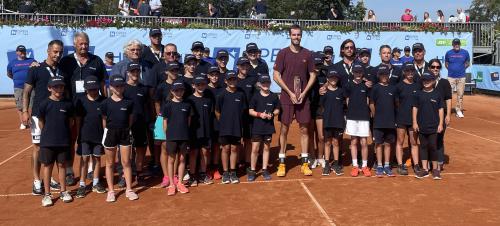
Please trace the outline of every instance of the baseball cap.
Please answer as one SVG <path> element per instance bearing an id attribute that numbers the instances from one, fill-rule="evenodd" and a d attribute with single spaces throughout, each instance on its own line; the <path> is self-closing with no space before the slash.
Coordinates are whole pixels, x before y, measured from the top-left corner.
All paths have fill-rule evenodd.
<path id="1" fill-rule="evenodd" d="M 114 57 L 114 53 L 112 52 L 107 52 L 105 55 L 106 58 L 113 58 Z"/>
<path id="2" fill-rule="evenodd" d="M 84 87 L 86 90 L 99 89 L 99 85 L 97 77 L 93 76 L 89 76 L 84 79 Z"/>
<path id="3" fill-rule="evenodd" d="M 325 46 L 323 50 L 323 54 L 324 52 L 326 55 L 327 52 L 332 53 L 334 52 L 333 47 L 329 46 Z"/>
<path id="4" fill-rule="evenodd" d="M 50 76 L 48 83 L 48 87 L 51 87 L 59 85 L 65 85 L 64 78 L 60 76 L 52 76 L 51 78 Z"/>
<path id="5" fill-rule="evenodd" d="M 423 44 L 421 43 L 414 43 L 412 47 L 412 51 L 416 51 L 418 49 L 425 50 L 425 48 Z"/>
<path id="6" fill-rule="evenodd" d="M 207 73 L 209 74 L 213 72 L 220 72 L 219 68 L 216 66 L 210 66 L 208 69 Z"/>
<path id="7" fill-rule="evenodd" d="M 128 63 L 127 67 L 127 71 L 130 71 L 138 69 L 140 70 L 141 69 L 141 65 L 140 64 L 133 62 L 129 62 L 131 63 Z"/>
<path id="8" fill-rule="evenodd" d="M 222 50 L 224 49 L 220 50 L 219 50 L 216 55 L 216 57 L 217 59 L 223 57 L 229 57 L 229 54 L 227 50 Z"/>
<path id="9" fill-rule="evenodd" d="M 461 43 L 460 39 L 456 38 L 454 40 L 453 38 L 452 45 L 460 45 Z"/>
<path id="10" fill-rule="evenodd" d="M 267 82 L 271 82 L 271 79 L 269 75 L 267 74 L 258 74 L 260 75 L 258 79 L 258 82 L 263 83 Z"/>
<path id="11" fill-rule="evenodd" d="M 339 73 L 336 71 L 338 70 L 332 69 L 330 70 L 329 70 L 327 75 L 325 76 L 328 78 L 336 77 L 339 78 L 341 77 Z"/>
<path id="12" fill-rule="evenodd" d="M 176 69 L 179 69 L 179 64 L 176 62 L 171 62 L 166 65 L 166 70 L 168 71 Z"/>
<path id="13" fill-rule="evenodd" d="M 193 80 L 193 83 L 196 84 L 207 83 L 206 75 L 205 73 L 201 73 L 197 75 L 196 75 Z"/>
<path id="14" fill-rule="evenodd" d="M 26 47 L 23 45 L 19 45 L 18 47 L 17 45 L 16 52 L 18 51 L 21 52 L 26 52 Z"/>
<path id="15" fill-rule="evenodd" d="M 370 50 L 367 48 L 361 48 L 359 51 L 359 55 L 361 55 L 365 53 L 370 54 Z"/>
<path id="16" fill-rule="evenodd" d="M 315 65 L 323 64 L 324 62 L 324 55 L 319 53 L 314 53 L 313 56 L 313 60 Z"/>
<path id="17" fill-rule="evenodd" d="M 247 54 L 249 52 L 258 51 L 259 49 L 256 43 L 248 43 L 246 46 L 246 50 Z"/>
<path id="18" fill-rule="evenodd" d="M 149 35 L 150 37 L 158 34 L 162 34 L 161 29 L 157 28 L 152 28 L 154 29 L 150 29 Z"/>
<path id="19" fill-rule="evenodd" d="M 237 78 L 237 73 L 236 75 L 235 71 L 231 70 L 228 70 L 226 73 L 225 78 L 226 80 L 232 78 Z"/>
<path id="20" fill-rule="evenodd" d="M 185 88 L 183 81 L 181 79 L 177 79 L 177 81 L 176 79 L 172 85 L 172 90 L 182 89 L 186 89 Z"/>
<path id="21" fill-rule="evenodd" d="M 379 67 L 377 73 L 378 76 L 383 75 L 388 75 L 390 74 L 390 70 L 388 66 L 382 65 L 380 66 Z"/>
<path id="22" fill-rule="evenodd" d="M 250 61 L 245 57 L 240 57 L 237 62 L 237 65 L 250 64 Z"/>
<path id="23" fill-rule="evenodd" d="M 204 50 L 204 48 L 205 48 L 203 43 L 199 41 L 194 41 L 196 42 L 193 42 L 191 50 L 199 49 Z"/>
<path id="24" fill-rule="evenodd" d="M 428 72 L 424 72 L 421 77 L 422 80 L 434 80 L 435 78 L 436 77 L 432 74 Z"/>
<path id="25" fill-rule="evenodd" d="M 364 72 L 364 67 L 360 64 L 357 63 L 353 65 L 352 68 L 352 72 Z"/>
<path id="26" fill-rule="evenodd" d="M 125 79 L 119 75 L 114 75 L 110 77 L 110 85 L 113 86 L 122 86 L 126 84 Z"/>
<path id="27" fill-rule="evenodd" d="M 187 54 L 184 59 L 184 63 L 186 63 L 192 60 L 196 60 L 196 56 L 195 56 L 191 54 Z"/>
<path id="28" fill-rule="evenodd" d="M 408 8 L 407 9 L 406 7 L 405 12 L 411 12 L 412 10 Z"/>
<path id="29" fill-rule="evenodd" d="M 407 51 L 411 51 L 411 48 L 409 46 L 405 46 L 404 49 L 405 53 Z"/>
<path id="30" fill-rule="evenodd" d="M 415 70 L 415 68 L 414 64 L 410 62 L 407 62 L 403 64 L 403 70 L 413 70 L 411 71 Z"/>
<path id="31" fill-rule="evenodd" d="M 398 52 L 399 54 L 401 51 L 399 48 L 395 47 L 394 49 L 393 47 L 392 53 Z"/>
<path id="32" fill-rule="evenodd" d="M 209 53 L 210 52 L 210 48 L 209 47 L 205 47 L 204 50 L 205 53 Z"/>

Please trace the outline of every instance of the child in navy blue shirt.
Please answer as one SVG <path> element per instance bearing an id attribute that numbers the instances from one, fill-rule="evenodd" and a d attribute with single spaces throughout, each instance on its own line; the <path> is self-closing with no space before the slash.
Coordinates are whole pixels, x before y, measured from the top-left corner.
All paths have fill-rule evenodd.
<path id="1" fill-rule="evenodd" d="M 322 53 L 317 53 L 313 54 L 315 66 L 314 72 L 315 71 L 317 75 L 315 83 L 311 89 L 311 93 L 310 97 L 311 101 L 310 108 L 311 112 L 311 116 L 314 121 L 312 125 L 314 129 L 310 131 L 311 137 L 316 137 L 317 149 L 316 154 L 314 148 L 310 148 L 310 153 L 313 158 L 309 158 L 315 160 L 309 165 L 313 169 L 320 165 L 325 169 L 326 162 L 324 156 L 324 146 L 323 121 L 322 110 L 319 106 L 320 96 L 321 90 L 324 90 L 327 82 L 326 74 L 328 73 L 327 66 L 324 65 L 325 55 Z M 310 139 L 310 143 L 314 143 L 314 139 Z"/>
<path id="2" fill-rule="evenodd" d="M 96 76 L 87 76 L 84 81 L 84 87 L 86 91 L 86 95 L 79 96 L 76 101 L 77 128 L 79 129 L 79 143 L 80 147 L 76 152 L 81 155 L 82 163 L 80 167 L 80 175 L 87 175 L 89 160 L 92 160 L 95 167 L 93 171 L 92 190 L 93 192 L 102 193 L 106 192 L 105 188 L 100 185 L 99 181 L 101 157 L 104 153 L 103 147 L 101 143 L 103 132 L 101 112 L 100 107 L 105 98 L 99 94 L 100 85 Z M 86 184 L 85 182 L 86 176 L 80 176 L 80 185 L 77 191 L 76 198 L 82 198 L 86 196 Z"/>
<path id="3" fill-rule="evenodd" d="M 226 184 L 230 183 L 234 184 L 239 183 L 239 179 L 236 173 L 236 166 L 238 158 L 238 148 L 241 144 L 240 140 L 242 136 L 243 118 L 244 110 L 247 109 L 247 105 L 245 93 L 237 88 L 238 78 L 234 71 L 228 71 L 226 74 L 225 81 L 227 85 L 226 89 L 222 91 L 217 97 L 215 113 L 217 118 L 219 121 L 219 142 L 222 146 L 222 163 L 224 172 L 222 178 L 222 183 Z"/>
<path id="4" fill-rule="evenodd" d="M 432 166 L 433 168 L 432 173 L 435 180 L 441 179 L 438 163 L 438 158 L 437 141 L 438 133 L 441 133 L 443 129 L 444 115 L 443 107 L 444 103 L 441 93 L 434 88 L 435 84 L 435 76 L 427 72 L 424 72 L 421 78 L 423 89 L 416 92 L 413 108 L 412 118 L 414 131 L 419 133 L 420 149 L 420 157 L 423 169 L 417 173 L 416 177 L 420 179 L 429 176 L 428 169 L 429 171 L 428 160 L 432 161 Z"/>
<path id="5" fill-rule="evenodd" d="M 270 91 L 271 79 L 269 75 L 265 74 L 258 77 L 258 82 L 260 89 L 259 93 L 255 93 L 249 104 L 249 115 L 253 117 L 252 134 L 252 138 L 251 168 L 248 174 L 248 181 L 254 181 L 256 177 L 256 166 L 261 144 L 263 144 L 263 152 L 262 175 L 265 180 L 271 180 L 271 175 L 267 168 L 269 160 L 269 153 L 272 136 L 275 132 L 274 121 L 273 122 L 274 116 L 279 114 L 280 104 L 278 96 Z"/>
<path id="6" fill-rule="evenodd" d="M 377 160 L 377 166 L 376 173 L 377 177 L 381 177 L 385 174 L 389 177 L 395 176 L 392 172 L 390 164 L 391 145 L 395 142 L 396 138 L 395 121 L 396 91 L 396 87 L 389 84 L 389 79 L 390 69 L 386 66 L 383 65 L 379 67 L 377 74 L 379 83 L 375 84 L 371 91 L 370 108 L 373 115 L 373 136 L 375 144 Z"/>
<path id="7" fill-rule="evenodd" d="M 72 197 L 66 189 L 65 179 L 66 171 L 66 163 L 70 157 L 70 128 L 73 123 L 73 108 L 71 102 L 64 100 L 64 95 L 65 83 L 63 77 L 56 76 L 50 78 L 48 82 L 48 89 L 51 95 L 41 103 L 38 110 L 39 124 L 41 131 L 40 149 L 39 160 L 42 164 L 45 195 L 42 199 L 42 205 L 44 207 L 53 205 L 52 198 L 50 191 L 50 181 L 54 164 L 56 161 L 58 170 L 61 189 L 60 198 L 65 203 L 72 201 Z"/>
<path id="8" fill-rule="evenodd" d="M 123 168 L 126 184 L 126 190 L 125 195 L 130 200 L 135 200 L 139 198 L 137 194 L 132 189 L 132 171 L 130 159 L 131 159 L 131 133 L 130 128 L 132 124 L 133 105 L 133 101 L 124 99 L 123 95 L 126 83 L 124 78 L 118 75 L 110 76 L 110 90 L 112 94 L 110 98 L 104 100 L 101 106 L 102 120 L 104 131 L 104 135 L 102 141 L 105 148 L 106 156 L 106 178 L 108 186 L 107 202 L 115 202 L 116 200 L 113 184 L 116 153 L 119 146 L 121 154 L 121 163 Z"/>
<path id="9" fill-rule="evenodd" d="M 212 144 L 212 154 L 211 158 L 212 162 L 211 171 L 209 175 L 215 180 L 221 179 L 222 177 L 219 171 L 220 151 L 220 146 L 218 142 L 219 132 L 219 122 L 215 117 L 213 125 L 213 130 L 211 138 Z M 216 98 L 220 92 L 224 90 L 223 83 L 224 85 L 224 78 L 219 78 L 223 76 L 217 66 L 211 66 L 208 70 L 208 76 L 209 82 L 207 88 L 209 95 L 213 102 L 215 107 Z M 218 52 L 224 52 L 224 50 Z"/>
<path id="10" fill-rule="evenodd" d="M 207 174 L 207 165 L 209 164 L 209 160 L 212 140 L 211 138 L 213 129 L 214 107 L 214 101 L 211 97 L 210 92 L 206 90 L 207 82 L 206 74 L 201 73 L 193 78 L 193 84 L 194 94 L 188 97 L 187 102 L 190 103 L 193 110 L 193 116 L 191 120 L 190 131 L 191 135 L 189 163 L 190 178 L 186 185 L 191 186 L 197 186 L 198 182 L 196 176 L 196 170 L 198 154 L 200 151 L 201 153 L 199 176 L 200 183 L 209 184 L 213 184 L 213 182 Z"/>
<path id="11" fill-rule="evenodd" d="M 345 126 L 344 103 L 345 103 L 344 90 L 338 86 L 341 80 L 341 75 L 335 70 L 329 70 L 327 76 L 327 91 L 320 99 L 319 105 L 323 116 L 323 126 L 322 128 L 325 139 L 324 153 L 325 157 L 325 166 L 322 175 L 327 176 L 329 175 L 332 169 L 337 176 L 343 175 L 343 170 L 341 164 L 339 164 L 340 142 L 342 139 Z M 333 146 L 334 163 L 330 167 L 329 161 L 331 153 L 331 147 Z"/>
<path id="12" fill-rule="evenodd" d="M 184 83 L 181 79 L 177 79 L 172 85 L 170 92 L 171 99 L 165 103 L 162 110 L 163 122 L 163 126 L 165 130 L 166 138 L 166 147 L 168 155 L 167 165 L 168 175 L 169 178 L 174 178 L 174 170 L 176 167 L 178 175 L 184 175 L 185 171 L 185 158 L 186 154 L 189 149 L 189 126 L 192 114 L 192 110 L 191 105 L 183 100 L 185 89 Z M 189 191 L 180 180 L 176 181 L 174 180 L 167 188 L 167 195 L 172 196 L 178 191 L 183 194 L 188 193 Z"/>
<path id="13" fill-rule="evenodd" d="M 348 82 L 345 88 L 345 95 L 347 99 L 347 104 L 346 127 L 345 133 L 351 136 L 351 152 L 353 168 L 351 170 L 351 176 L 355 177 L 359 175 L 358 159 L 357 161 L 358 151 L 358 142 L 361 146 L 362 166 L 363 175 L 367 177 L 371 176 L 371 172 L 367 166 L 368 152 L 367 139 L 370 134 L 370 111 L 368 102 L 369 90 L 363 80 L 365 69 L 361 64 L 354 64 L 352 70 L 354 79 Z"/>

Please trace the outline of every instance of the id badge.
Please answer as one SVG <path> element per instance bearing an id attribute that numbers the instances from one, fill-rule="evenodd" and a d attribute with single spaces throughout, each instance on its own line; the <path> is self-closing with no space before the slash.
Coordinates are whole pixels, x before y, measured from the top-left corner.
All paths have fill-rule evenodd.
<path id="1" fill-rule="evenodd" d="M 76 93 L 83 93 L 85 92 L 84 85 L 84 81 L 82 80 L 77 80 L 76 82 L 75 80 Z"/>

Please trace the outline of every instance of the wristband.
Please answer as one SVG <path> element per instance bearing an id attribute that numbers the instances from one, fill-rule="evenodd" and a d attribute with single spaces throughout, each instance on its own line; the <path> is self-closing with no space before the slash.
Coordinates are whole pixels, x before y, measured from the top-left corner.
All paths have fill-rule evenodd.
<path id="1" fill-rule="evenodd" d="M 257 117 L 261 118 L 259 117 L 261 117 L 261 113 L 259 112 L 257 112 Z"/>

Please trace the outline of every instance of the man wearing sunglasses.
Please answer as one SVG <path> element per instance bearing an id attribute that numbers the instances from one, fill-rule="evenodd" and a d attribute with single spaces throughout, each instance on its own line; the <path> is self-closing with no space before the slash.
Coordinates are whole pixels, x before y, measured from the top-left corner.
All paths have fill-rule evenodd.
<path id="1" fill-rule="evenodd" d="M 456 90 L 457 94 L 457 100 L 455 108 L 456 114 L 457 117 L 462 118 L 464 117 L 463 111 L 463 97 L 465 85 L 465 73 L 466 69 L 470 66 L 470 56 L 467 50 L 462 49 L 460 39 L 456 38 L 452 42 L 453 48 L 446 53 L 445 58 L 445 66 L 448 70 L 448 80 L 452 86 L 452 90 Z"/>
<path id="2" fill-rule="evenodd" d="M 338 62 L 334 64 L 331 68 L 339 73 L 341 78 L 340 83 L 340 87 L 344 87 L 349 82 L 347 81 L 352 80 L 352 66 L 355 60 L 356 56 L 356 47 L 354 41 L 350 39 L 345 39 L 342 43 L 340 47 L 340 57 L 342 57 L 342 59 Z"/>
<path id="3" fill-rule="evenodd" d="M 180 71 L 184 71 L 184 66 L 183 64 L 179 62 L 180 57 L 177 51 L 177 47 L 174 43 L 169 43 L 164 46 L 163 57 L 163 59 L 159 63 L 154 65 L 152 69 L 152 74 L 154 78 L 153 90 L 156 89 L 157 85 L 164 81 L 165 81 L 166 77 L 165 78 L 165 73 L 168 63 L 177 62 L 180 69 Z"/>

